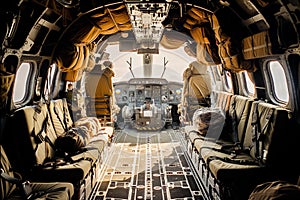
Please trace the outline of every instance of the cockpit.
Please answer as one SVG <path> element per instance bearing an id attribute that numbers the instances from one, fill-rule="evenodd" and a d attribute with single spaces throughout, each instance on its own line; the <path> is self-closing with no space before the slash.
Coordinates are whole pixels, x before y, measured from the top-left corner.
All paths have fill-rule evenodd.
<path id="1" fill-rule="evenodd" d="M 161 78 L 134 78 L 126 82 L 119 82 L 114 85 L 115 91 L 115 96 L 117 105 L 121 108 L 122 112 L 118 116 L 117 122 L 125 125 L 129 125 L 134 127 L 140 130 L 159 130 L 164 127 L 166 123 L 178 122 L 178 120 L 172 119 L 172 115 L 171 111 L 173 106 L 173 110 L 177 110 L 178 104 L 180 104 L 181 97 L 182 91 L 182 83 L 174 82 L 169 82 L 165 79 Z M 144 106 L 147 102 L 151 107 L 151 109 L 145 109 Z"/>

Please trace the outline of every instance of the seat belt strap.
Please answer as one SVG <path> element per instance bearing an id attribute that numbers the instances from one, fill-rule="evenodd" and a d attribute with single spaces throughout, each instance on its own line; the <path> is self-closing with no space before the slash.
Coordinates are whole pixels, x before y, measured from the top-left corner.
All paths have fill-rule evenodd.
<path id="1" fill-rule="evenodd" d="M 260 161 L 264 162 L 266 159 L 268 151 L 264 149 L 266 135 L 274 112 L 274 109 L 270 109 L 268 112 L 268 113 L 265 118 L 266 119 L 265 123 L 260 132 L 260 135 L 258 135 L 259 149 L 259 157 Z"/>
<path id="2" fill-rule="evenodd" d="M 255 157 L 258 158 L 259 156 L 259 148 L 258 137 L 260 134 L 258 119 L 259 118 L 258 113 L 258 105 L 259 104 L 255 103 L 252 105 L 254 106 L 254 110 L 253 112 L 251 124 L 252 126 L 252 146 L 250 146 L 250 150 L 253 146 L 255 149 Z"/>

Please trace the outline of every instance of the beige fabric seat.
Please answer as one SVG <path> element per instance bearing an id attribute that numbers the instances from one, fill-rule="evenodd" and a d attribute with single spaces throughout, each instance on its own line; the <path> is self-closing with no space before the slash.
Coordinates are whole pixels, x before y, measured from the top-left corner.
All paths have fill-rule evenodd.
<path id="1" fill-rule="evenodd" d="M 90 191 L 84 191 L 80 186 L 85 182 L 89 184 L 89 187 L 93 187 L 95 183 L 87 180 L 96 180 L 96 174 L 92 173 L 94 170 L 99 169 L 104 158 L 109 137 L 108 134 L 101 134 L 100 130 L 100 126 L 97 126 L 98 118 L 88 118 L 85 122 L 81 121 L 81 124 L 74 124 L 68 113 L 68 109 L 65 105 L 65 100 L 58 99 L 50 102 L 50 105 L 43 104 L 38 107 L 28 106 L 17 110 L 12 117 L 8 119 L 3 141 L 3 146 L 11 163 L 15 170 L 19 172 L 25 178 L 37 182 L 71 182 L 74 186 L 74 197 L 75 199 L 82 195 L 88 196 Z M 55 143 L 58 137 L 63 136 L 68 127 L 76 128 L 76 125 L 81 126 L 87 130 L 84 134 L 89 135 L 89 143 L 73 154 L 66 157 L 61 154 L 57 154 Z M 13 126 L 16 122 L 19 126 Z M 7 134 L 11 132 L 17 135 Z"/>
<path id="2" fill-rule="evenodd" d="M 288 179 L 292 178 L 293 170 L 299 170 L 293 168 L 293 159 L 296 155 L 295 147 L 291 146 L 289 141 L 295 136 L 291 130 L 292 126 L 288 110 L 279 107 L 268 103 L 258 101 L 254 101 L 249 112 L 249 119 L 245 122 L 247 123 L 241 146 L 241 151 L 234 154 L 220 152 L 211 148 L 202 147 L 199 151 L 199 155 L 202 160 L 202 164 L 207 170 L 209 174 L 207 176 L 211 187 L 218 187 L 217 195 L 225 199 L 246 199 L 257 184 L 272 179 L 280 177 L 284 179 Z M 282 174 L 283 171 L 291 171 L 290 175 Z M 258 126 L 259 133 L 252 132 Z M 229 195 L 223 192 L 228 190 L 232 191 Z"/>
<path id="3" fill-rule="evenodd" d="M 0 181 L 1 195 L 1 199 L 12 200 L 16 200 L 20 199 L 21 200 L 25 198 L 23 188 L 18 186 L 24 181 L 20 177 L 16 177 L 14 172 L 11 171 L 11 166 L 9 161 L 4 150 L 1 144 L 0 148 L 1 154 L 0 160 L 1 176 Z M 67 182 L 53 182 L 49 183 L 43 182 L 28 182 L 27 188 L 30 188 L 27 195 L 33 195 L 34 197 L 30 199 L 36 199 L 40 198 L 43 199 L 47 197 L 47 199 L 67 200 L 71 199 L 74 193 L 74 189 L 72 184 Z"/>
<path id="4" fill-rule="evenodd" d="M 211 134 L 206 137 L 201 136 L 198 130 L 193 126 L 185 126 L 185 132 L 186 136 L 189 141 L 191 148 L 194 148 L 195 151 L 199 153 L 201 150 L 201 148 L 210 148 L 217 149 L 221 150 L 225 145 L 229 147 L 234 145 L 238 142 L 242 143 L 243 142 L 250 110 L 253 100 L 239 95 L 233 95 L 230 100 L 230 106 L 227 115 L 225 126 L 220 134 Z M 215 138 L 211 138 L 210 135 L 217 135 L 221 137 Z M 235 126 L 236 127 L 232 127 L 234 122 Z"/>

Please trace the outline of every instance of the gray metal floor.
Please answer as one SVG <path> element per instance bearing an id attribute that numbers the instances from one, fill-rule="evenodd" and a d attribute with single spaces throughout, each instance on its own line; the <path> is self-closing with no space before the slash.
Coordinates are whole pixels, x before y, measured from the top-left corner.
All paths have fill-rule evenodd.
<path id="1" fill-rule="evenodd" d="M 90 200 L 111 199 L 116 199 L 120 200 L 125 199 L 157 199 L 168 200 L 172 199 L 176 200 L 203 199 L 201 190 L 197 180 L 193 175 L 193 171 L 190 166 L 185 154 L 185 145 L 182 145 L 183 140 L 183 134 L 178 130 L 168 129 L 154 132 L 140 131 L 129 129 L 125 129 L 121 131 L 117 131 L 113 142 L 109 148 L 108 158 L 103 167 L 103 172 L 91 196 Z"/>

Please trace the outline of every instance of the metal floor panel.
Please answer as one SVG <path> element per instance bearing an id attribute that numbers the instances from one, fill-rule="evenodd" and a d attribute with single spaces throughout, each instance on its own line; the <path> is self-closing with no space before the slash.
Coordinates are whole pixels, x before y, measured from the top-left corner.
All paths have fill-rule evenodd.
<path id="1" fill-rule="evenodd" d="M 162 131 L 139 131 L 127 129 L 121 131 L 117 131 L 113 142 L 108 153 L 108 160 L 104 163 L 103 171 L 89 199 L 94 200 L 106 199 L 117 200 L 130 199 L 134 200 L 139 199 L 149 200 L 155 199 L 160 200 L 178 200 L 203 199 L 201 190 L 198 181 L 193 175 L 193 171 L 190 167 L 185 154 L 186 150 L 182 144 L 183 138 L 182 133 L 178 130 L 167 129 Z"/>

